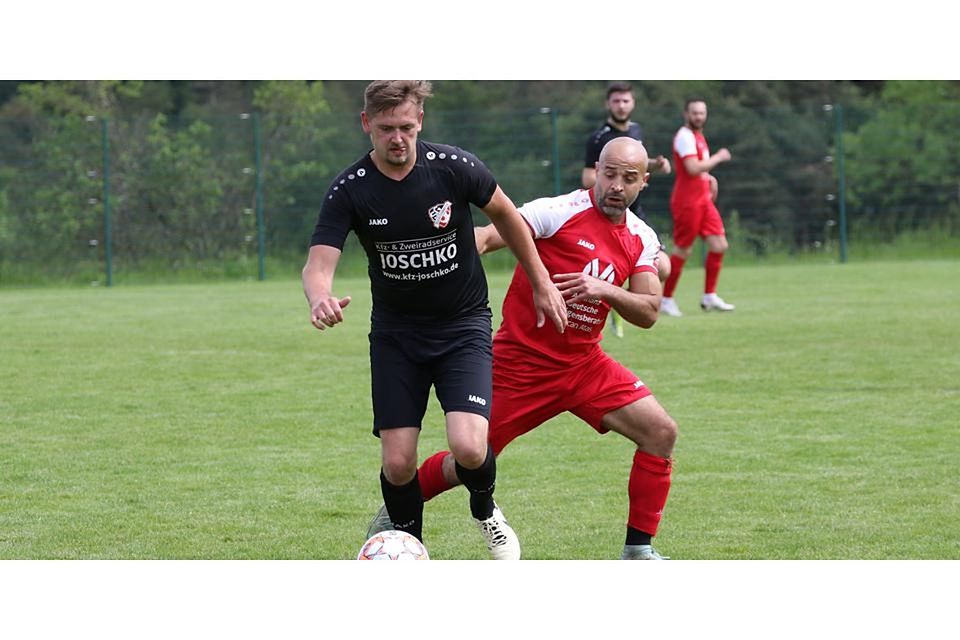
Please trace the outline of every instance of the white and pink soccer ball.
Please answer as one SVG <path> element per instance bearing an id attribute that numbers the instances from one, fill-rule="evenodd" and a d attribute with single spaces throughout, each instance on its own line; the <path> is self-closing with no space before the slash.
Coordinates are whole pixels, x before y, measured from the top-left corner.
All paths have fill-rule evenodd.
<path id="1" fill-rule="evenodd" d="M 388 530 L 377 533 L 364 543 L 357 557 L 358 560 L 430 560 L 427 551 L 421 542 L 415 536 L 402 531 Z"/>

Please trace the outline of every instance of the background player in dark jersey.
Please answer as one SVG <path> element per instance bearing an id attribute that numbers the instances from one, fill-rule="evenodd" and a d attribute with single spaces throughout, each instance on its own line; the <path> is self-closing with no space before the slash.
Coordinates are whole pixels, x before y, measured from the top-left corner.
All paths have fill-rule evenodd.
<path id="1" fill-rule="evenodd" d="M 587 138 L 581 180 L 584 189 L 591 189 L 596 181 L 596 166 L 602 149 L 610 140 L 620 137 L 628 137 L 643 142 L 643 133 L 641 127 L 630 119 L 635 106 L 635 100 L 630 83 L 616 82 L 608 86 L 606 94 L 606 106 L 608 115 L 606 121 Z M 667 174 L 671 172 L 670 160 L 660 155 L 648 161 L 648 172 Z M 661 282 L 666 281 L 670 274 L 670 263 L 666 253 L 661 252 L 660 267 Z M 616 312 L 612 310 L 610 317 L 617 337 L 623 337 L 622 325 Z M 635 200 L 629 208 L 642 219 L 645 219 L 639 200 Z"/>
<path id="2" fill-rule="evenodd" d="M 374 148 L 333 180 L 319 214 L 302 280 L 314 327 L 323 331 L 342 322 L 351 297 L 333 295 L 333 279 L 347 233 L 353 229 L 367 254 L 373 302 L 370 339 L 374 432 L 382 442 L 381 488 L 385 506 L 394 527 L 422 538 L 423 499 L 417 477 L 417 440 L 432 385 L 445 412 L 448 443 L 455 458 L 457 476 L 470 491 L 470 509 L 495 559 L 519 559 L 520 543 L 493 500 L 496 471 L 495 459 L 486 441 L 491 397 L 491 322 L 486 281 L 475 244 L 470 204 L 480 207 L 500 231 L 535 284 L 532 301 L 537 314 L 534 331 L 564 331 L 567 308 L 540 259 L 522 217 L 480 160 L 459 148 L 417 140 L 423 119 L 423 102 L 431 93 L 430 83 L 422 81 L 376 81 L 367 86 L 361 122 Z"/>
<path id="3" fill-rule="evenodd" d="M 643 133 L 641 127 L 630 119 L 635 106 L 635 99 L 632 92 L 632 87 L 629 83 L 618 82 L 608 85 L 606 96 L 607 120 L 587 138 L 581 181 L 584 189 L 591 189 L 596 181 L 596 164 L 599 160 L 601 151 L 607 142 L 617 137 L 628 137 L 643 142 Z M 669 174 L 671 170 L 670 161 L 665 157 L 661 155 L 649 160 L 648 170 L 651 174 L 658 173 Z M 642 218 L 642 209 L 636 200 L 630 208 Z"/>
<path id="4" fill-rule="evenodd" d="M 647 328 L 657 320 L 661 289 L 656 264 L 660 244 L 654 231 L 626 208 L 646 185 L 647 153 L 640 142 L 622 138 L 609 143 L 602 152 L 595 189 L 536 200 L 521 207 L 541 256 L 567 299 L 570 321 L 565 334 L 526 331 L 531 312 L 522 304 L 530 285 L 521 270 L 516 270 L 503 304 L 503 322 L 494 339 L 493 407 L 490 426 L 490 443 L 498 455 L 512 440 L 567 410 L 601 433 L 616 431 L 636 444 L 628 483 L 629 511 L 622 559 L 662 559 L 652 546 L 670 488 L 673 450 L 678 427 L 638 377 L 604 353 L 600 346 L 601 330 L 608 311 L 616 307 L 630 323 Z M 440 452 L 426 459 L 418 473 L 425 498 L 430 498 L 459 484 L 449 452 Z M 476 228 L 477 243 L 483 254 L 505 246 L 495 227 Z"/>

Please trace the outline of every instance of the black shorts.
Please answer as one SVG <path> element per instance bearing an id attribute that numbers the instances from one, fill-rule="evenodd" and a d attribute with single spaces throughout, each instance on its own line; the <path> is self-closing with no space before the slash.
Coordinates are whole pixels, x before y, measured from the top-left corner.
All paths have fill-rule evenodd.
<path id="1" fill-rule="evenodd" d="M 374 421 L 373 434 L 379 436 L 379 430 L 408 426 L 420 427 L 426 411 L 431 386 L 435 386 L 437 397 L 444 412 L 459 411 L 477 414 L 489 420 L 492 396 L 492 331 L 490 315 L 486 314 L 439 325 L 400 328 L 384 327 L 371 330 L 370 339 L 371 379 Z"/>

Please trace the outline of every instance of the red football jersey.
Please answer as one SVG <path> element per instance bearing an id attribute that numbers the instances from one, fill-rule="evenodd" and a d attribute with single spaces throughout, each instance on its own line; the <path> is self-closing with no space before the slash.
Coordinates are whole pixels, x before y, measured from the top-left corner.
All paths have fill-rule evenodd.
<path id="1" fill-rule="evenodd" d="M 565 195 L 538 199 L 521 207 L 520 212 L 532 229 L 538 253 L 551 276 L 564 273 L 587 273 L 621 287 L 631 275 L 646 271 L 657 273 L 655 259 L 661 246 L 656 234 L 649 226 L 628 210 L 624 224 L 613 224 L 595 204 L 592 189 L 575 191 Z M 596 348 L 611 305 L 602 301 L 580 301 L 567 304 L 568 328 L 561 335 L 549 321 L 538 330 L 532 299 L 532 289 L 523 269 L 518 264 L 503 304 L 503 322 L 495 337 L 498 349 L 513 354 L 515 349 L 520 351 L 519 357 L 552 365 L 573 364 Z"/>
<path id="2" fill-rule="evenodd" d="M 673 146 L 673 153 L 675 177 L 670 204 L 671 208 L 695 206 L 702 203 L 711 201 L 708 178 L 706 174 L 691 175 L 686 169 L 683 163 L 683 159 L 689 157 L 695 157 L 701 160 L 710 159 L 710 151 L 704 136 L 701 131 L 694 132 L 690 127 L 685 126 L 680 128 L 675 136 Z"/>

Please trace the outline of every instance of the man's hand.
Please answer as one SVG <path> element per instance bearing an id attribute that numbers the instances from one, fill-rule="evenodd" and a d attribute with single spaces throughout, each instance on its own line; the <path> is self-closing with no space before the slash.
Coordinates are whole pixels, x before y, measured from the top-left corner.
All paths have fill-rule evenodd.
<path id="1" fill-rule="evenodd" d="M 611 285 L 605 281 L 581 272 L 575 273 L 554 274 L 553 279 L 566 302 L 575 302 L 583 300 L 594 302 L 601 300 Z"/>
<path id="2" fill-rule="evenodd" d="M 340 298 L 333 296 L 323 296 L 311 306 L 311 322 L 317 329 L 322 330 L 328 327 L 332 327 L 344 320 L 342 311 L 351 301 L 351 297 L 347 296 Z"/>
<path id="3" fill-rule="evenodd" d="M 712 175 L 708 174 L 709 188 L 711 200 L 715 202 L 717 198 L 718 194 L 718 180 Z"/>
<path id="4" fill-rule="evenodd" d="M 669 161 L 665 156 L 660 155 L 650 161 L 649 168 L 652 173 L 670 174 L 672 169 Z"/>
<path id="5" fill-rule="evenodd" d="M 730 151 L 726 148 L 721 148 L 717 153 L 710 157 L 717 158 L 717 162 L 725 162 L 731 160 L 732 157 Z"/>
<path id="6" fill-rule="evenodd" d="M 534 288 L 533 294 L 537 320 L 537 328 L 543 327 L 547 318 L 553 323 L 559 333 L 563 333 L 567 325 L 567 310 L 564 298 L 557 286 L 548 282 L 546 286 Z"/>

